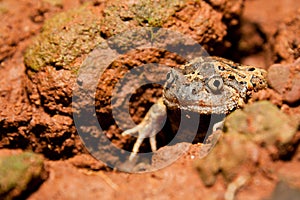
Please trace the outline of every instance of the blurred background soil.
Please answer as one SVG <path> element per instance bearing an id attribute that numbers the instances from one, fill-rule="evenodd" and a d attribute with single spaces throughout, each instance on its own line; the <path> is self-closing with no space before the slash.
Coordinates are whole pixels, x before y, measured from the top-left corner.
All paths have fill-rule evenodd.
<path id="1" fill-rule="evenodd" d="M 300 2 L 296 0 L 251 0 L 247 1 L 239 0 L 171 1 L 165 0 L 139 1 L 69 0 L 0 0 L 0 127 L 0 198 L 9 199 L 17 198 L 40 199 L 196 199 L 223 199 L 232 187 L 238 187 L 237 191 L 231 192 L 238 199 L 297 199 L 300 195 L 300 151 L 299 147 L 300 135 Z M 132 28 L 146 26 L 159 26 L 187 34 L 202 45 L 210 54 L 228 58 L 240 63 L 253 65 L 267 70 L 269 87 L 255 94 L 245 109 L 234 112 L 227 118 L 224 133 L 216 147 L 205 159 L 198 160 L 195 155 L 201 144 L 193 144 L 187 153 L 170 166 L 155 172 L 140 174 L 129 174 L 111 169 L 88 154 L 77 134 L 72 117 L 72 87 L 76 77 L 74 73 L 91 50 L 103 40 Z M 185 61 L 169 52 L 150 50 L 136 51 L 117 60 L 104 75 L 98 88 L 96 107 L 98 118 L 105 130 L 106 137 L 122 148 L 131 149 L 135 138 L 124 138 L 119 134 L 123 131 L 115 125 L 111 115 L 110 96 L 115 84 L 127 70 L 145 63 L 155 62 L 177 67 Z M 151 105 L 161 94 L 161 87 L 156 87 L 137 92 L 129 110 L 135 122 L 139 122 Z M 160 149 L 171 157 L 180 144 L 170 149 Z M 10 168 L 16 172 L 14 177 L 6 179 Z M 149 145 L 143 144 L 142 150 L 149 151 Z M 239 180 L 246 180 L 239 188 Z"/>

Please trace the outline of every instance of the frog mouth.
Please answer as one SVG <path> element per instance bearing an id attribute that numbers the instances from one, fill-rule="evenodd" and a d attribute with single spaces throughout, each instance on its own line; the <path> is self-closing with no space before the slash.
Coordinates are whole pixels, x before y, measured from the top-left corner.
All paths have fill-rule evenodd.
<path id="1" fill-rule="evenodd" d="M 168 108 L 173 109 L 179 109 L 189 111 L 196 112 L 200 114 L 227 114 L 231 111 L 238 107 L 239 103 L 243 101 L 241 97 L 240 93 L 238 93 L 236 89 L 229 86 L 224 86 L 222 90 L 218 94 L 207 91 L 203 88 L 198 89 L 194 94 L 193 90 L 190 87 L 180 87 L 180 90 L 172 91 L 174 90 L 165 90 L 163 94 L 164 103 Z"/>
<path id="2" fill-rule="evenodd" d="M 226 114 L 233 110 L 237 107 L 236 103 L 233 101 L 228 102 L 224 103 L 216 104 L 213 103 L 209 104 L 202 101 L 196 102 L 198 103 L 193 102 L 187 103 L 181 103 L 176 99 L 175 101 L 171 101 L 167 99 L 164 99 L 164 103 L 166 104 L 168 108 L 173 109 L 177 109 L 194 112 L 201 114 Z"/>

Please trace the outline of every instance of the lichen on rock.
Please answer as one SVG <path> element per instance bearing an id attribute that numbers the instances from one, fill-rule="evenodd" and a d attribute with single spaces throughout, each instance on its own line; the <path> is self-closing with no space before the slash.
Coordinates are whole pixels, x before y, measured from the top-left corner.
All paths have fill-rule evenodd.
<path id="1" fill-rule="evenodd" d="M 250 105 L 246 105 L 243 110 L 237 110 L 229 115 L 225 121 L 224 133 L 210 154 L 203 158 L 196 161 L 195 166 L 202 180 L 206 186 L 210 186 L 214 184 L 219 174 L 223 177 L 227 185 L 237 177 L 251 177 L 257 172 L 256 168 L 264 168 L 263 164 L 267 159 L 271 160 L 275 158 L 278 159 L 286 154 L 291 152 L 283 147 L 288 144 L 294 142 L 292 141 L 297 129 L 297 124 L 293 123 L 291 119 L 274 105 L 267 101 L 263 101 L 259 102 L 256 102 Z"/>
<path id="2" fill-rule="evenodd" d="M 135 27 L 143 26 L 154 27 L 162 27 L 169 17 L 173 15 L 177 11 L 184 7 L 187 0 L 174 0 L 176 1 L 169 0 L 155 1 L 151 0 L 133 1 L 124 1 L 116 0 L 109 3 L 104 10 L 104 17 L 102 21 L 103 26 L 102 29 L 103 34 L 109 37 L 123 32 Z"/>
<path id="3" fill-rule="evenodd" d="M 31 190 L 38 186 L 47 176 L 47 172 L 45 171 L 43 161 L 43 156 L 29 152 L 24 152 L 11 155 L 0 155 L 0 199 L 13 199 L 19 196 L 27 190 Z"/>
<path id="4" fill-rule="evenodd" d="M 275 145 L 282 145 L 288 143 L 292 138 L 296 132 L 297 126 L 287 115 L 282 112 L 274 105 L 267 101 L 261 101 L 247 106 L 242 110 L 238 110 L 234 112 L 228 116 L 225 123 L 225 127 L 226 133 L 231 134 L 241 134 L 247 137 L 247 140 L 257 142 L 258 144 Z"/>
<path id="5" fill-rule="evenodd" d="M 77 58 L 84 54 L 88 53 L 104 40 L 100 35 L 100 28 L 101 24 L 99 19 L 101 16 L 101 12 L 95 8 L 85 5 L 78 8 L 65 12 L 60 13 L 45 22 L 41 34 L 37 36 L 32 45 L 30 45 L 25 54 L 24 61 L 27 66 L 34 70 L 38 70 L 42 67 L 49 65 L 66 68 L 70 67 L 69 64 Z"/>

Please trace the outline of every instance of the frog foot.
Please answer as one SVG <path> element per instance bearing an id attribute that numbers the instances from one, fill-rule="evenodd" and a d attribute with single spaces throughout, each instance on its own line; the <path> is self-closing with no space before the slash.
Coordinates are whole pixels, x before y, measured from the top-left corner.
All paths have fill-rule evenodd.
<path id="1" fill-rule="evenodd" d="M 137 139 L 133 147 L 132 153 L 131 154 L 128 161 L 132 161 L 136 156 L 142 143 L 145 138 L 149 138 L 151 148 L 152 152 L 156 151 L 157 150 L 156 139 L 156 135 L 162 128 L 166 119 L 167 114 L 166 109 L 166 107 L 163 102 L 162 98 L 160 98 L 157 103 L 156 103 L 150 108 L 145 117 L 140 124 L 137 125 L 137 126 L 127 130 L 122 133 L 122 136 L 133 135 L 137 134 L 138 133 Z"/>

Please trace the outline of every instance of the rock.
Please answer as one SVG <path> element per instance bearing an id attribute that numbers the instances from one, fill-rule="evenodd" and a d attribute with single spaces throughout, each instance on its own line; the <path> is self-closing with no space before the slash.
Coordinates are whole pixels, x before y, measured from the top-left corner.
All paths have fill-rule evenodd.
<path id="1" fill-rule="evenodd" d="M 275 64 L 271 66 L 270 67 L 268 71 L 268 82 L 272 88 L 273 88 L 278 92 L 282 94 L 284 90 L 286 84 L 288 80 L 290 72 L 289 67 L 279 64 Z"/>
<path id="2" fill-rule="evenodd" d="M 291 200 L 295 200 L 299 199 L 300 193 L 300 188 L 295 188 L 291 187 L 288 183 L 284 181 L 279 181 L 281 182 L 278 182 L 272 194 L 271 198 L 266 199 L 269 200 L 284 200 L 282 199 Z"/>
<path id="3" fill-rule="evenodd" d="M 285 114 L 281 111 L 274 105 L 267 101 L 262 101 L 248 105 L 242 110 L 238 110 L 234 112 L 227 117 L 225 122 L 225 126 L 226 134 L 241 134 L 246 136 L 249 141 L 253 141 L 259 144 L 274 145 L 283 145 L 290 142 L 296 132 L 298 124 L 292 120 L 291 120 L 289 116 Z"/>
<path id="4" fill-rule="evenodd" d="M 299 38 L 300 32 L 300 11 L 298 8 L 298 12 L 293 13 L 290 17 L 285 20 L 285 22 L 279 25 L 277 30 L 273 37 L 270 41 L 271 41 L 272 48 L 273 60 L 278 62 L 287 62 L 285 63 L 291 62 L 297 59 L 300 55 L 300 36 Z"/>
<path id="5" fill-rule="evenodd" d="M 294 151 L 283 148 L 288 144 L 293 142 L 293 138 L 296 133 L 298 124 L 291 120 L 287 115 L 282 112 L 274 105 L 267 101 L 262 101 L 248 105 L 242 110 L 237 110 L 229 115 L 226 119 L 224 130 L 225 132 L 213 149 L 206 157 L 195 161 L 195 166 L 203 182 L 207 186 L 212 186 L 215 182 L 218 175 L 222 176 L 227 184 L 230 184 L 238 176 L 246 179 L 252 176 L 256 173 L 257 168 L 268 168 L 265 166 L 266 160 L 272 160 L 274 151 L 270 152 L 270 150 L 275 150 L 275 154 L 279 155 L 288 154 Z"/>
<path id="6" fill-rule="evenodd" d="M 64 68 L 68 68 L 70 63 L 84 54 L 88 53 L 104 40 L 100 35 L 100 25 L 101 11 L 97 10 L 97 8 L 92 8 L 85 6 L 83 6 L 78 8 L 55 15 L 54 17 L 46 21 L 43 27 L 42 33 L 34 40 L 32 45 L 28 47 L 24 56 L 24 61 L 25 65 L 34 70 L 38 70 L 47 65 L 59 66 Z"/>
<path id="7" fill-rule="evenodd" d="M 282 95 L 283 99 L 284 100 L 289 103 L 292 104 L 300 100 L 300 58 L 293 63 L 291 64 L 275 64 L 270 67 L 268 71 L 268 82 L 271 87 L 275 90 Z"/>
<path id="8" fill-rule="evenodd" d="M 0 153 L 0 199 L 13 199 L 22 197 L 23 198 L 31 191 L 35 189 L 46 179 L 48 175 L 44 168 L 43 157 L 40 155 L 29 152 L 20 152 L 22 153 L 17 153 L 10 155 Z"/>
<path id="9" fill-rule="evenodd" d="M 169 165 L 181 157 L 184 153 L 188 151 L 191 145 L 190 143 L 182 142 L 175 145 L 169 146 L 165 146 L 157 150 L 157 151 L 153 153 L 152 162 L 152 167 L 155 169 L 160 169 Z"/>
<path id="10" fill-rule="evenodd" d="M 194 164 L 203 182 L 207 186 L 212 186 L 215 182 L 219 173 L 223 178 L 228 185 L 240 172 L 241 174 L 244 170 L 247 173 L 253 173 L 255 167 L 258 162 L 258 147 L 254 144 L 250 142 L 244 137 L 240 135 L 236 134 L 230 135 L 225 135 L 219 139 L 219 141 L 213 150 L 207 156 L 202 159 L 196 160 Z"/>

